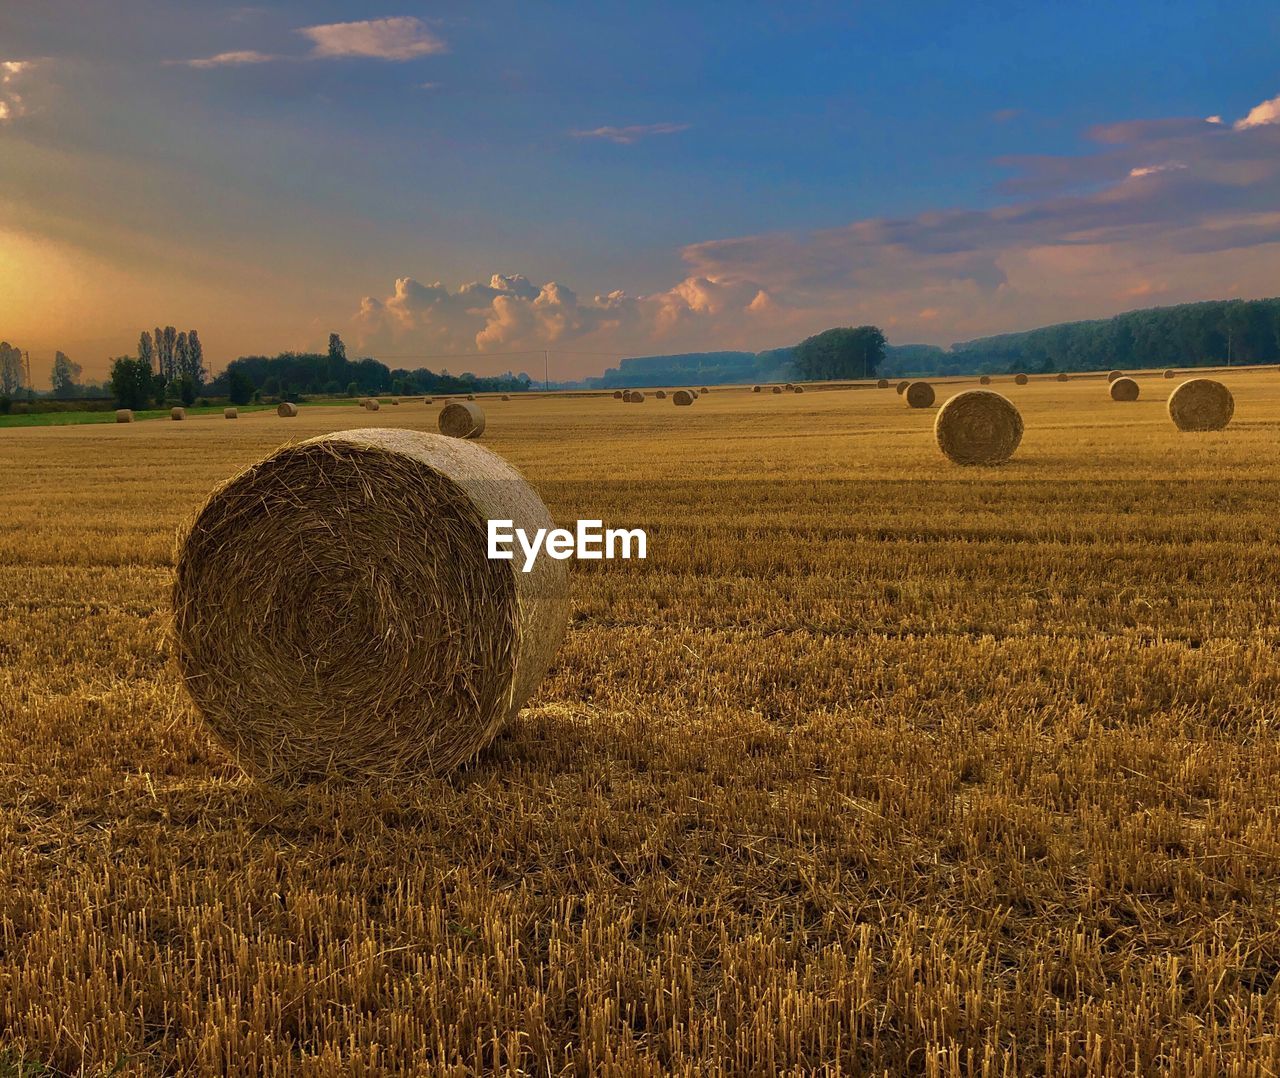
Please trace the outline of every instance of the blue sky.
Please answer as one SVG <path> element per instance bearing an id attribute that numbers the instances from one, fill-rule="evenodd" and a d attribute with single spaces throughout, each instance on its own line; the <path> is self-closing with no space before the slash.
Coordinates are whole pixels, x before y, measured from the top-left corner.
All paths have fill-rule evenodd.
<path id="1" fill-rule="evenodd" d="M 163 3 L 146 0 L 119 5 L 53 0 L 0 13 L 0 185 L 0 335 L 45 356 L 62 347 L 92 371 L 155 322 L 198 326 L 216 367 L 241 353 L 321 346 L 331 328 L 374 355 L 491 354 L 464 367 L 505 370 L 509 351 L 559 350 L 564 374 L 589 372 L 607 361 L 582 354 L 784 345 L 829 325 L 876 321 L 894 341 L 938 341 L 1188 299 L 1276 293 L 1279 138 L 1279 7 L 1264 3 L 544 4 Z"/>

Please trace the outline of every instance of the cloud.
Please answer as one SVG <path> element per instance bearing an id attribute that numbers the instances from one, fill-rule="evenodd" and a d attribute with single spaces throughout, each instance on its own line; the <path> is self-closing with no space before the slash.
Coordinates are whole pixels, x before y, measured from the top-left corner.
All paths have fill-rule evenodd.
<path id="1" fill-rule="evenodd" d="M 1139 306 L 1228 297 L 1274 295 L 1280 254 L 1280 123 L 1238 126 L 1174 117 L 1097 128 L 1083 153 L 1019 158 L 1004 202 L 988 209 L 952 208 L 896 218 L 868 218 L 825 229 L 740 236 L 689 244 L 681 252 L 686 267 L 675 284 L 661 290 L 636 295 L 610 286 L 581 294 L 562 283 L 534 284 L 524 276 L 500 276 L 457 289 L 401 277 L 387 298 L 365 298 L 354 327 L 365 348 L 429 353 L 588 349 L 627 354 L 707 348 L 765 348 L 795 341 L 832 325 L 879 324 L 893 340 L 943 343 L 1077 318 L 1102 317 Z M 582 360 L 582 373 L 600 367 L 595 360 Z"/>
<path id="2" fill-rule="evenodd" d="M 646 125 L 636 125 L 620 127 L 612 126 L 603 126 L 589 130 L 574 130 L 570 132 L 571 137 L 603 139 L 619 144 L 626 145 L 648 137 L 678 133 L 690 129 L 690 124 L 674 123 L 657 123 Z"/>
<path id="3" fill-rule="evenodd" d="M 314 46 L 312 56 L 316 58 L 370 58 L 391 61 L 405 61 L 446 51 L 446 45 L 417 17 L 404 16 L 361 21 L 317 25 L 299 29 L 299 33 L 311 40 Z"/>
<path id="4" fill-rule="evenodd" d="M 254 50 L 240 50 L 224 52 L 208 57 L 177 61 L 166 61 L 170 64 L 177 64 L 199 69 L 204 69 L 228 66 L 241 66 L 271 62 L 282 58 Z"/>
<path id="5" fill-rule="evenodd" d="M 1262 102 L 1256 106 L 1244 117 L 1239 120 L 1233 125 L 1236 130 L 1242 130 L 1263 125 L 1280 124 L 1280 94 L 1271 99 Z"/>
<path id="6" fill-rule="evenodd" d="M 34 61 L 0 60 L 0 123 L 5 123 L 23 115 L 26 110 L 25 100 L 19 88 L 34 66 Z"/>

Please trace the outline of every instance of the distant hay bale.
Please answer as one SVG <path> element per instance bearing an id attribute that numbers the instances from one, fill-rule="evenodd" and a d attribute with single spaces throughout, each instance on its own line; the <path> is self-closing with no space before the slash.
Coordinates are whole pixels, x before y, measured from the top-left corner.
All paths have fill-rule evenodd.
<path id="1" fill-rule="evenodd" d="M 632 390 L 628 389 L 623 392 L 622 399 L 625 402 L 630 402 L 633 394 Z"/>
<path id="2" fill-rule="evenodd" d="M 130 409 L 118 409 L 116 412 L 116 423 L 131 423 L 135 421 L 134 412 Z"/>
<path id="3" fill-rule="evenodd" d="M 979 380 L 981 385 L 990 385 L 992 380 L 989 375 L 982 375 Z"/>
<path id="4" fill-rule="evenodd" d="M 889 383 L 888 379 L 884 378 L 880 378 L 877 382 L 877 388 L 884 389 L 889 387 Z"/>
<path id="5" fill-rule="evenodd" d="M 923 381 L 913 381 L 908 386 L 904 394 L 906 402 L 910 408 L 926 408 L 932 406 L 935 400 L 935 392 L 930 383 Z"/>
<path id="6" fill-rule="evenodd" d="M 510 396 L 506 394 L 501 396 L 501 400 L 505 402 L 511 400 Z"/>
<path id="7" fill-rule="evenodd" d="M 380 410 L 380 401 L 373 399 L 365 400 L 364 406 L 367 410 L 376 412 Z"/>
<path id="8" fill-rule="evenodd" d="M 658 390 L 655 395 L 656 398 L 663 400 L 667 398 L 667 393 L 663 390 Z"/>
<path id="9" fill-rule="evenodd" d="M 630 400 L 631 403 L 643 403 L 645 400 L 645 395 L 642 391 L 636 390 L 631 393 Z"/>
<path id="10" fill-rule="evenodd" d="M 1176 374 L 1175 370 L 1171 369 L 1166 369 L 1163 374 L 1164 379 L 1170 379 L 1174 378 Z"/>
<path id="11" fill-rule="evenodd" d="M 771 392 L 774 394 L 781 394 L 783 391 L 783 387 L 775 385 L 772 388 Z"/>
<path id="12" fill-rule="evenodd" d="M 675 405 L 680 406 L 690 406 L 695 398 L 692 392 L 688 390 L 682 389 L 674 392 L 672 398 Z"/>
<path id="13" fill-rule="evenodd" d="M 1108 373 L 1107 378 L 1109 383 L 1114 381 L 1119 378 L 1124 377 L 1124 372 L 1117 370 L 1113 370 Z"/>
<path id="14" fill-rule="evenodd" d="M 1060 382 L 1064 382 L 1068 381 L 1068 375 L 1064 372 L 1060 372 L 1057 376 L 1056 380 Z"/>
<path id="15" fill-rule="evenodd" d="M 172 407 L 170 415 L 172 421 L 183 421 L 186 417 L 185 409 L 181 407 Z"/>
<path id="16" fill-rule="evenodd" d="M 1121 377 L 1111 382 L 1109 389 L 1110 396 L 1113 401 L 1124 402 L 1136 401 L 1139 396 L 1139 385 L 1134 379 L 1127 377 Z"/>
<path id="17" fill-rule="evenodd" d="M 903 394 L 911 383 L 907 380 L 900 380 L 896 386 L 896 391 L 899 395 Z"/>
<path id="18" fill-rule="evenodd" d="M 700 393 L 703 394 L 707 394 L 710 390 L 705 386 L 700 389 Z"/>
<path id="19" fill-rule="evenodd" d="M 762 391 L 762 387 L 759 385 L 753 385 L 753 393 L 759 393 Z"/>
<path id="20" fill-rule="evenodd" d="M 398 406 L 401 404 L 401 400 L 397 398 L 390 401 L 390 405 L 394 406 Z"/>
<path id="21" fill-rule="evenodd" d="M 624 399 L 624 393 L 620 390 L 615 390 L 613 394 L 613 398 L 619 400 Z"/>
<path id="22" fill-rule="evenodd" d="M 965 465 L 996 465 L 1006 462 L 1019 446 L 1024 430 L 1022 418 L 1014 405 L 1003 396 L 993 391 L 980 389 L 961 392 L 944 403 L 936 415 L 934 429 L 936 440 L 943 454 L 955 463 Z"/>
<path id="23" fill-rule="evenodd" d="M 465 400 L 475 402 L 476 398 L 475 394 L 468 394 Z"/>
<path id="24" fill-rule="evenodd" d="M 1194 378 L 1179 384 L 1168 398 L 1168 413 L 1180 431 L 1214 431 L 1226 428 L 1234 414 L 1234 399 L 1227 387 L 1219 382 L 1204 378 Z"/>
<path id="25" fill-rule="evenodd" d="M 224 419 L 231 420 L 238 419 L 238 409 L 234 407 L 229 407 L 224 409 Z"/>
<path id="26" fill-rule="evenodd" d="M 298 409 L 296 405 L 288 402 L 281 402 L 277 408 L 277 415 L 281 417 L 296 417 L 298 414 Z"/>
<path id="27" fill-rule="evenodd" d="M 1028 384 L 1029 378 L 1025 373 L 1020 373 L 1016 375 L 1014 380 L 1016 385 L 1024 385 Z"/>
<path id="28" fill-rule="evenodd" d="M 794 387 L 792 383 L 789 382 L 785 384 L 785 389 L 790 392 Z"/>
<path id="29" fill-rule="evenodd" d="M 438 428 L 440 433 L 453 438 L 472 439 L 478 438 L 484 433 L 486 424 L 484 412 L 478 404 L 467 401 L 451 403 L 442 409 L 438 417 Z"/>
<path id="30" fill-rule="evenodd" d="M 795 385 L 793 392 L 796 394 L 801 394 L 805 392 L 804 386 L 799 385 Z"/>
<path id="31" fill-rule="evenodd" d="M 179 537 L 173 599 L 172 649 L 186 690 L 209 727 L 247 770 L 261 779 L 296 784 L 332 777 L 369 780 L 447 773 L 485 748 L 538 687 L 563 637 L 569 611 L 567 562 L 543 556 L 524 574 L 520 562 L 487 558 L 487 520 L 503 519 L 529 534 L 556 526 L 543 503 L 523 477 L 502 459 L 477 445 L 416 431 L 372 429 L 331 434 L 286 447 L 218 487 Z"/>

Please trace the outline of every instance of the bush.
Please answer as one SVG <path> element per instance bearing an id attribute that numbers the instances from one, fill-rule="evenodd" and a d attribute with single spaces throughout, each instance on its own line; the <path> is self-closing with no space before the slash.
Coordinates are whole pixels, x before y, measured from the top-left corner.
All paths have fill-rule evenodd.
<path id="1" fill-rule="evenodd" d="M 0 414 L 9 414 L 12 407 L 12 400 L 8 396 L 0 395 Z"/>

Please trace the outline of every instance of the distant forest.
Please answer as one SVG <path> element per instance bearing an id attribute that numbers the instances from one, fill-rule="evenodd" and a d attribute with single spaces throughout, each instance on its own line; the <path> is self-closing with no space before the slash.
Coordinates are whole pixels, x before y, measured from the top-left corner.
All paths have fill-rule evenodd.
<path id="1" fill-rule="evenodd" d="M 1044 373 L 1119 368 L 1128 369 L 1280 363 L 1280 303 L 1280 299 L 1213 301 L 1133 311 L 1108 319 L 1068 323 L 952 344 L 949 348 L 921 344 L 886 345 L 877 367 L 869 372 L 880 376 Z M 771 382 L 803 376 L 797 367 L 797 346 L 761 352 L 713 352 L 625 359 L 585 385 L 602 388 L 620 388 L 628 386 Z"/>

